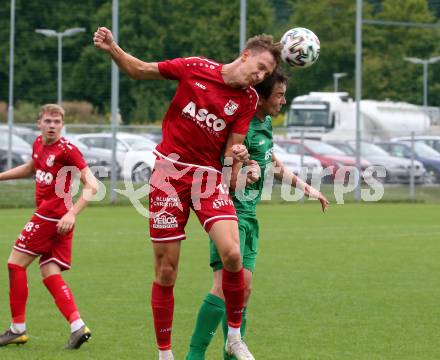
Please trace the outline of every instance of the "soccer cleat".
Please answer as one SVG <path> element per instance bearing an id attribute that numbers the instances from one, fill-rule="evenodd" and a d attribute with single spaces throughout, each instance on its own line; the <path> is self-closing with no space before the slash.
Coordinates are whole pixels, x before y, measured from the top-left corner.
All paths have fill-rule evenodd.
<path id="1" fill-rule="evenodd" d="M 238 336 L 228 336 L 225 346 L 225 350 L 228 355 L 233 356 L 238 360 L 256 360 L 250 352 L 243 340 L 242 340 L 240 335 L 236 335 Z"/>
<path id="2" fill-rule="evenodd" d="M 166 350 L 168 351 L 159 351 L 159 360 L 174 360 L 173 354 L 171 350 Z"/>
<path id="3" fill-rule="evenodd" d="M 71 334 L 69 339 L 65 347 L 65 349 L 79 349 L 83 343 L 88 341 L 91 336 L 91 332 L 87 326 L 83 325 L 81 328 Z"/>
<path id="4" fill-rule="evenodd" d="M 26 343 L 28 340 L 28 336 L 25 331 L 21 333 L 13 333 L 11 329 L 7 329 L 4 333 L 0 335 L 0 346 L 5 346 L 11 344 L 21 345 Z"/>

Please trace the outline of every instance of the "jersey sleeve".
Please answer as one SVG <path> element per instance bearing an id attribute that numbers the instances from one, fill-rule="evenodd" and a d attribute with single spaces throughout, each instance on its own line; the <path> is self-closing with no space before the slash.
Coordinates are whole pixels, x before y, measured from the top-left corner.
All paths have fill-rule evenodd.
<path id="1" fill-rule="evenodd" d="M 78 168 L 81 172 L 86 166 L 87 168 L 87 164 L 82 154 L 78 148 L 72 144 L 68 144 L 66 147 L 65 154 L 65 161 L 67 166 L 74 166 Z"/>
<path id="2" fill-rule="evenodd" d="M 253 88 L 249 88 L 249 90 L 247 93 L 246 98 L 244 102 L 244 106 L 238 117 L 234 122 L 231 128 L 231 132 L 239 134 L 246 135 L 248 131 L 250 123 L 255 113 L 258 102 L 258 95 Z"/>
<path id="3" fill-rule="evenodd" d="M 188 70 L 186 68 L 186 60 L 183 58 L 175 58 L 175 59 L 163 61 L 158 63 L 158 68 L 161 75 L 166 78 L 172 80 L 180 80 L 185 74 Z"/>

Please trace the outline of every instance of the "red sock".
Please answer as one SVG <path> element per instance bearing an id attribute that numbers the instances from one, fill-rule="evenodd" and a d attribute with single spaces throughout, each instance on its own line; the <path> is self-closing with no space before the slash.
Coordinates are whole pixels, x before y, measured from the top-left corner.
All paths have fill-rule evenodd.
<path id="1" fill-rule="evenodd" d="M 12 318 L 12 323 L 25 323 L 25 318 L 26 305 L 28 294 L 28 290 L 26 268 L 20 266 L 15 264 L 8 263 L 9 276 L 10 290 L 10 306 Z"/>
<path id="2" fill-rule="evenodd" d="M 244 274 L 243 267 L 239 272 L 230 272 L 223 268 L 222 279 L 222 286 L 225 299 L 226 310 L 228 325 L 236 328 L 240 328 L 242 319 L 242 313 L 244 306 L 244 290 L 245 292 Z"/>
<path id="3" fill-rule="evenodd" d="M 171 349 L 171 336 L 173 316 L 174 306 L 173 286 L 162 286 L 154 282 L 153 281 L 152 290 L 152 298 L 151 302 L 157 343 L 159 350 L 167 350 Z"/>
<path id="4" fill-rule="evenodd" d="M 54 299 L 55 303 L 60 311 L 66 319 L 70 323 L 80 318 L 80 316 L 71 291 L 64 281 L 60 274 L 56 274 L 48 277 L 43 280 L 44 285 L 45 285 L 51 294 Z"/>

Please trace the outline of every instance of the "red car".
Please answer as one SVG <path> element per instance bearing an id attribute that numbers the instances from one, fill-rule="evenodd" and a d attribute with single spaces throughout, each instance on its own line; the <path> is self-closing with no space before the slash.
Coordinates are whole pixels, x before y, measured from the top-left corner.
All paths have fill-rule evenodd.
<path id="1" fill-rule="evenodd" d="M 299 154 L 303 153 L 305 155 L 312 156 L 320 161 L 324 169 L 330 169 L 331 174 L 325 177 L 324 180 L 329 182 L 334 181 L 347 183 L 349 174 L 346 172 L 338 172 L 338 178 L 336 178 L 337 171 L 342 168 L 347 168 L 347 171 L 356 166 L 356 161 L 355 157 L 349 156 L 335 147 L 321 141 L 306 139 L 304 141 L 304 147 L 302 148 L 301 140 L 297 139 L 290 139 L 288 140 L 281 140 L 277 141 L 277 144 L 284 148 L 289 153 Z M 372 164 L 362 159 L 361 158 L 361 167 L 362 171 Z"/>

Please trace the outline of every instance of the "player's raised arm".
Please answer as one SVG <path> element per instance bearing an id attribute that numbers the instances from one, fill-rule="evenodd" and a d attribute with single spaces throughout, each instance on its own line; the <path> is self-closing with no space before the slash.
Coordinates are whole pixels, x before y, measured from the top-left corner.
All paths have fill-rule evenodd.
<path id="1" fill-rule="evenodd" d="M 274 153 L 272 159 L 275 165 L 275 167 L 281 169 L 275 173 L 274 176 L 277 180 L 287 182 L 291 184 L 291 186 L 295 187 L 303 191 L 306 196 L 319 200 L 321 204 L 322 211 L 325 212 L 329 204 L 329 202 L 322 193 L 306 183 L 287 168 L 284 165 L 281 160 L 278 159 Z"/>
<path id="2" fill-rule="evenodd" d="M 61 218 L 57 224 L 58 231 L 60 234 L 64 234 L 70 231 L 73 227 L 75 223 L 76 217 L 88 204 L 92 197 L 97 193 L 98 189 L 98 183 L 95 177 L 89 168 L 90 167 L 86 167 L 81 170 L 81 175 L 80 179 L 84 186 L 81 195 L 69 211 Z"/>
<path id="3" fill-rule="evenodd" d="M 112 33 L 110 30 L 104 27 L 99 27 L 95 33 L 93 39 L 95 47 L 109 53 L 120 69 L 132 78 L 138 80 L 153 80 L 164 79 L 159 72 L 157 63 L 153 62 L 151 63 L 145 62 L 127 53 L 120 47 L 116 43 L 113 38 Z"/>
<path id="4" fill-rule="evenodd" d="M 5 171 L 0 173 L 0 181 L 16 179 L 25 178 L 29 177 L 35 173 L 35 170 L 33 160 L 31 160 L 26 163 L 11 169 Z"/>

